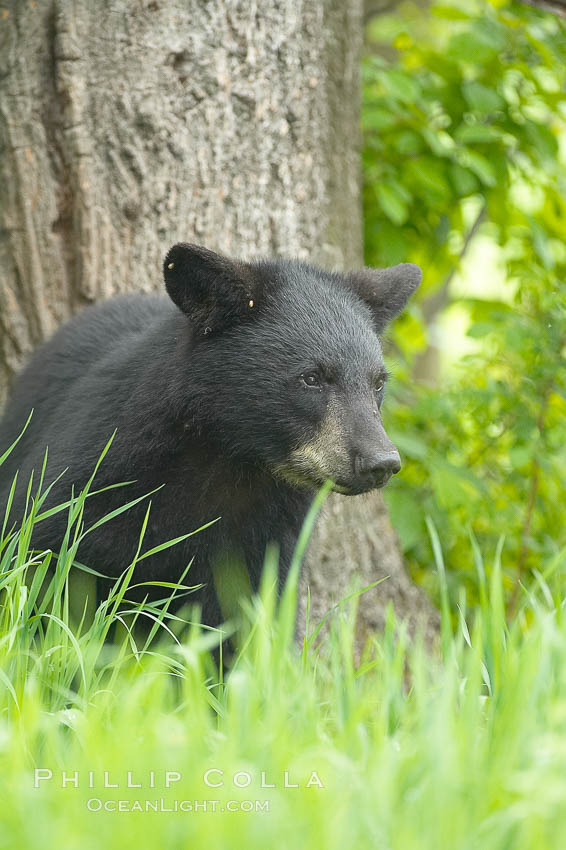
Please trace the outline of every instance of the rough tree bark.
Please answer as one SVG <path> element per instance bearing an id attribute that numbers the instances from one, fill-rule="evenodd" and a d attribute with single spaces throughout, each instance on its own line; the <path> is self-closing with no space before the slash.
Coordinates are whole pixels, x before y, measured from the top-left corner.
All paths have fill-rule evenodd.
<path id="1" fill-rule="evenodd" d="M 0 383 L 4 391 L 28 353 L 62 321 L 87 303 L 127 290 L 151 291 L 161 288 L 160 265 L 166 249 L 176 240 L 194 241 L 233 255 L 295 255 L 331 267 L 352 267 L 362 262 L 358 140 L 359 82 L 358 69 L 362 30 L 361 0 L 98 0 L 55 0 L 40 2 L 11 0 L 0 13 L 0 333 Z M 318 618 L 344 593 L 356 574 L 364 585 L 386 574 L 391 578 L 363 597 L 359 615 L 363 634 L 382 623 L 385 603 L 392 599 L 400 616 L 435 622 L 435 612 L 406 575 L 381 496 L 352 498 L 332 497 L 312 544 L 303 577 L 312 588 L 313 618 Z"/>
<path id="2" fill-rule="evenodd" d="M 562 17 L 566 17 L 566 0 L 521 0 L 531 5 L 537 7 L 555 14 Z"/>

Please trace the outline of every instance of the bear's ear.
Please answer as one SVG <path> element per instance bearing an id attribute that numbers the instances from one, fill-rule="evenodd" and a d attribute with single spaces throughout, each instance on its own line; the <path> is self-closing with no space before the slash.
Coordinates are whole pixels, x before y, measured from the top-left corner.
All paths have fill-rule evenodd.
<path id="1" fill-rule="evenodd" d="M 178 243 L 170 249 L 164 261 L 164 275 L 167 292 L 175 304 L 192 319 L 200 332 L 205 334 L 220 331 L 251 316 L 256 311 L 260 295 L 260 278 L 250 264 L 219 255 L 203 247 L 186 243 Z"/>
<path id="2" fill-rule="evenodd" d="M 381 269 L 365 268 L 350 272 L 347 276 L 349 284 L 371 309 L 377 332 L 381 332 L 385 327 L 405 306 L 408 300 L 420 284 L 422 276 L 422 271 L 416 264 L 407 263 Z"/>

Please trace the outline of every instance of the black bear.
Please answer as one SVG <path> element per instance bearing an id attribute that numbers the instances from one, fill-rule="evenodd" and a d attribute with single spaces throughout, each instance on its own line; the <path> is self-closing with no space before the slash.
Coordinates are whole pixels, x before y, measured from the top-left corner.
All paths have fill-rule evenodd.
<path id="1" fill-rule="evenodd" d="M 33 407 L 34 413 L 24 436 L 0 470 L 0 517 L 16 470 L 19 476 L 10 518 L 22 516 L 30 472 L 38 474 L 48 445 L 45 487 L 66 469 L 49 494 L 49 504 L 59 504 L 85 485 L 110 435 L 117 433 L 95 479 L 96 489 L 118 482 L 134 482 L 87 498 L 84 519 L 86 527 L 115 508 L 156 488 L 143 544 L 144 551 L 219 518 L 213 525 L 182 542 L 140 562 L 135 578 L 142 581 L 176 581 L 193 558 L 185 583 L 203 586 L 197 595 L 204 623 L 215 626 L 223 620 L 212 576 L 216 564 L 234 557 L 245 564 L 253 590 L 258 587 L 267 544 L 278 545 L 280 580 L 285 578 L 298 535 L 316 489 L 330 478 L 337 493 L 354 496 L 383 486 L 400 468 L 400 457 L 381 424 L 380 411 L 387 377 L 378 335 L 403 307 L 420 282 L 420 268 L 409 263 L 379 270 L 369 268 L 345 273 L 328 272 L 297 260 L 238 262 L 196 245 L 176 244 L 165 257 L 164 274 L 168 298 L 138 294 L 113 299 L 85 310 L 39 349 L 17 381 L 0 428 L 0 454 L 16 438 Z M 84 537 L 78 559 L 108 577 L 119 577 L 135 555 L 146 505 L 145 500 Z M 33 545 L 57 551 L 66 526 L 65 511 L 38 523 Z"/>

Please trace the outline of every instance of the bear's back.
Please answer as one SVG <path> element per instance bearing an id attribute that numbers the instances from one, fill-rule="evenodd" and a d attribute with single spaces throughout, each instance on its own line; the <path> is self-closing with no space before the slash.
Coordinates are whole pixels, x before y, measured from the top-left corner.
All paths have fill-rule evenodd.
<path id="1" fill-rule="evenodd" d="M 23 455 L 27 447 L 42 441 L 42 437 L 59 407 L 72 390 L 76 381 L 89 374 L 101 358 L 110 356 L 139 336 L 161 316 L 172 312 L 173 306 L 166 297 L 133 294 L 115 298 L 88 308 L 60 328 L 50 340 L 40 346 L 18 378 L 0 422 L 0 456 L 20 433 L 32 409 L 34 413 L 16 453 L 5 461 L 0 478 L 11 477 L 17 465 L 17 455 Z"/>

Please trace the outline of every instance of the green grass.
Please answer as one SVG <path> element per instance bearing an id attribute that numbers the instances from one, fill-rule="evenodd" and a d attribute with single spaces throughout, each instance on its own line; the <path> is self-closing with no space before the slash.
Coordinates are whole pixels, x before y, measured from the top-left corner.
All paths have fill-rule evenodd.
<path id="1" fill-rule="evenodd" d="M 430 652 L 390 616 L 386 632 L 373 641 L 358 667 L 352 663 L 354 599 L 329 618 L 330 630 L 322 645 L 308 639 L 300 650 L 294 643 L 295 582 L 290 582 L 279 607 L 276 600 L 273 561 L 268 562 L 260 599 L 247 605 L 250 624 L 229 671 L 219 669 L 210 652 L 219 635 L 182 624 L 167 612 L 167 605 L 130 606 L 123 596 L 131 569 L 88 623 L 70 626 L 68 576 L 81 536 L 85 491 L 65 506 L 70 522 L 53 577 L 51 554 L 29 552 L 31 528 L 42 516 L 42 497 L 31 487 L 27 516 L 18 529 L 3 528 L 0 557 L 0 847 L 15 848 L 231 848 L 361 848 L 407 850 L 560 848 L 566 845 L 566 633 L 559 579 L 563 558 L 539 581 L 537 594 L 524 594 L 511 627 L 505 622 L 499 551 L 487 571 L 472 539 L 482 592 L 481 609 L 467 616 L 463 598 L 458 612 L 451 611 L 443 594 L 443 631 L 437 650 Z M 119 641 L 108 642 L 108 631 L 125 609 L 153 623 L 152 633 L 140 640 L 125 628 Z M 444 581 L 440 541 L 429 526 L 441 587 Z M 183 801 L 191 803 L 192 811 L 171 811 Z M 148 804 L 164 810 L 135 811 Z"/>

